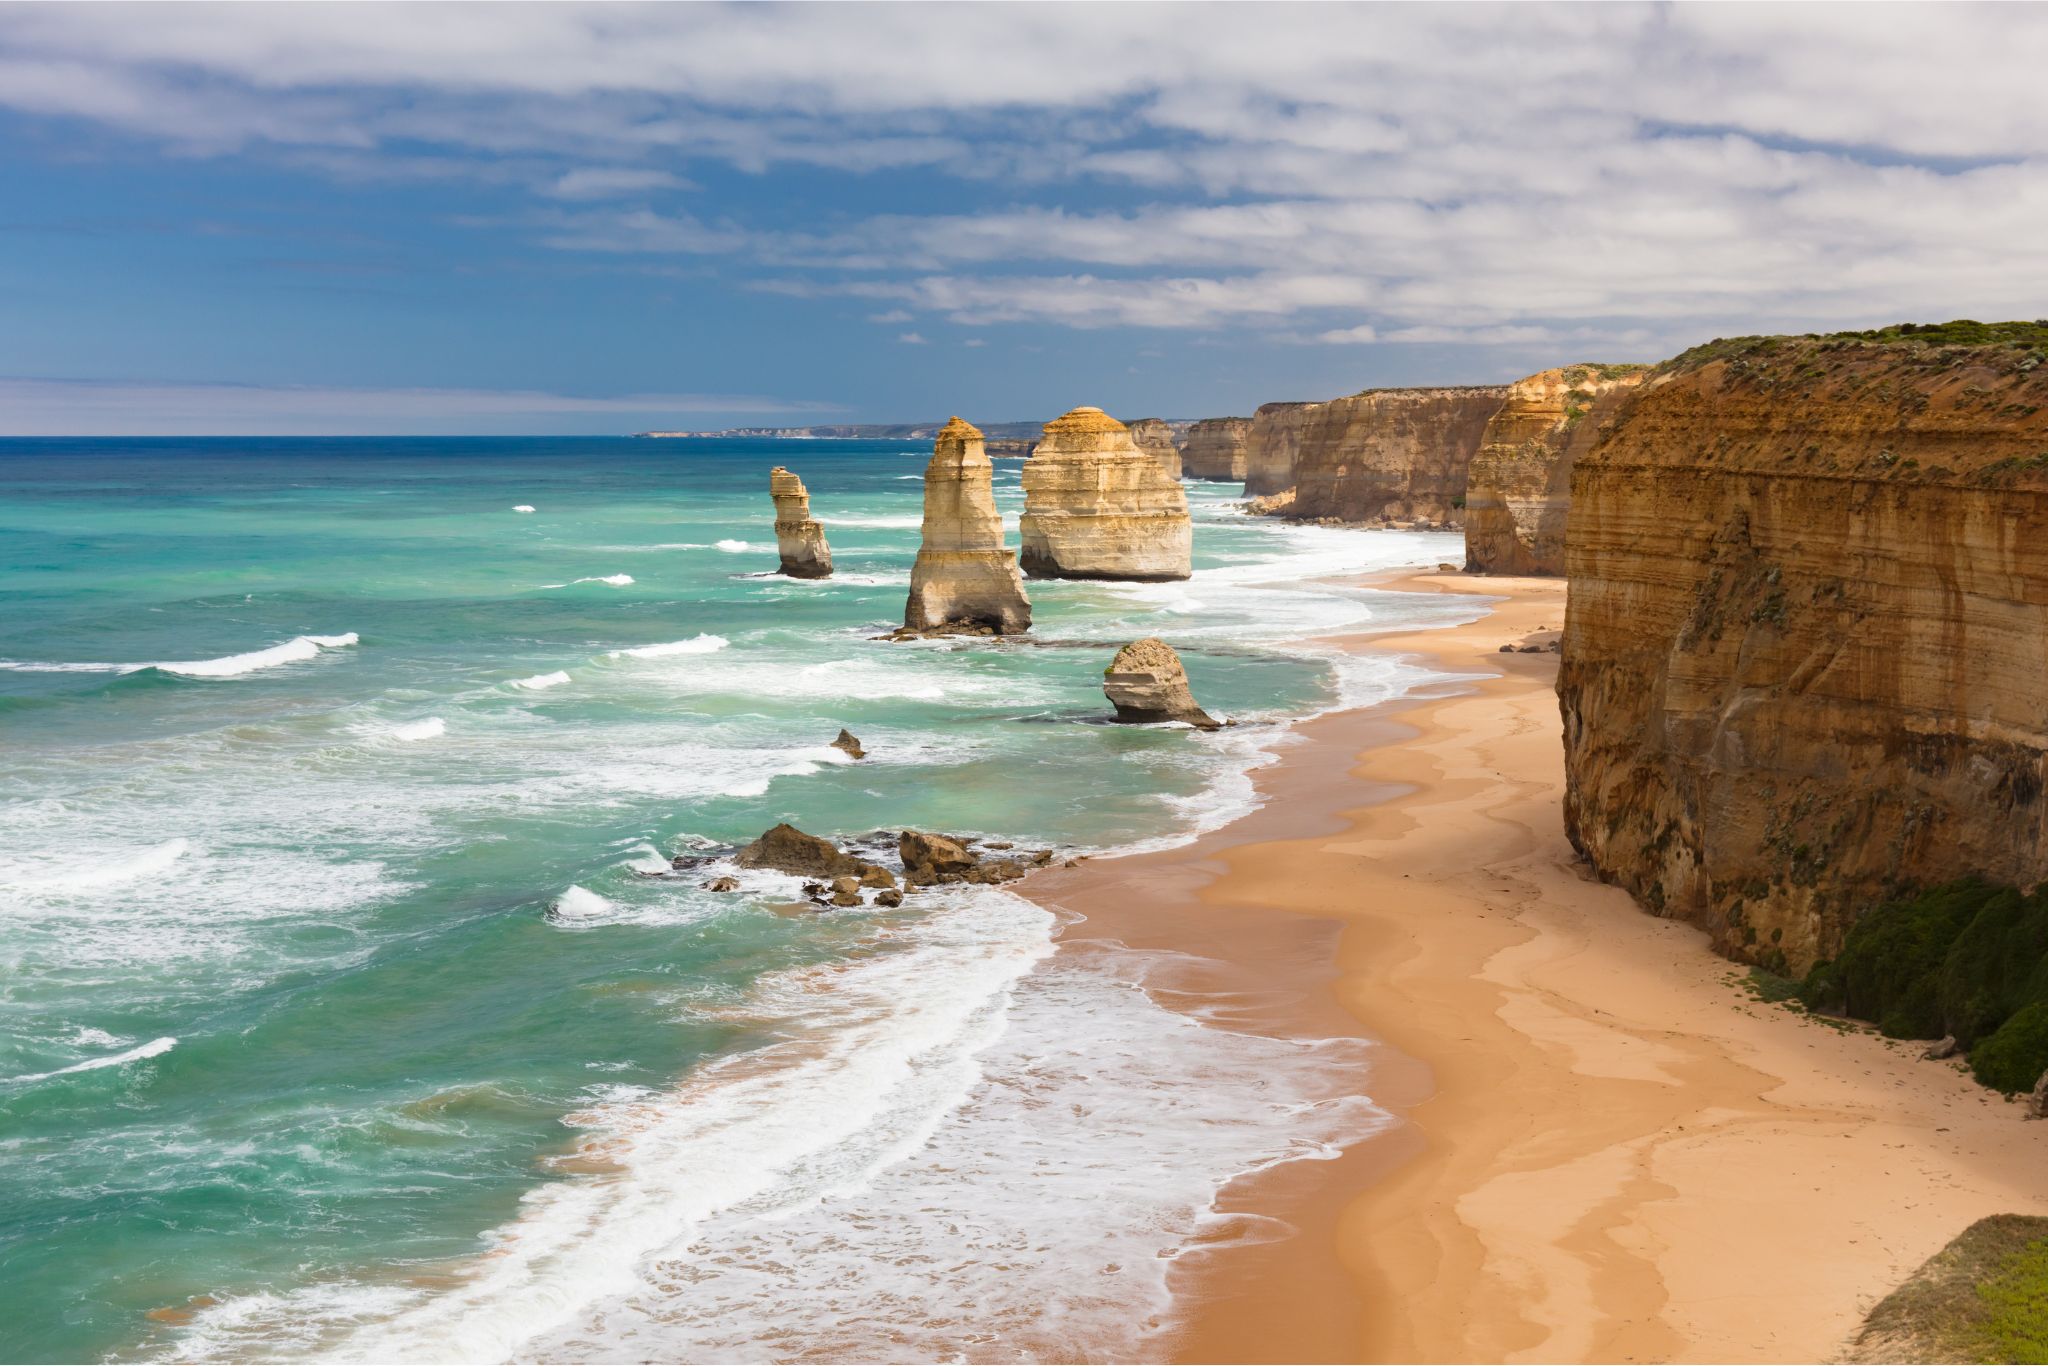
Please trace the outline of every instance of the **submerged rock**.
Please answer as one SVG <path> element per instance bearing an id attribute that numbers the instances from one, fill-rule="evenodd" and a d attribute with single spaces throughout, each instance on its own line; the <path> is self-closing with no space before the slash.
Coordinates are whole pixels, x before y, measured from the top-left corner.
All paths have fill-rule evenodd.
<path id="1" fill-rule="evenodd" d="M 1154 457 L 1139 449 L 1125 426 L 1095 407 L 1079 407 L 1045 425 L 1044 436 L 1022 473 L 1026 505 L 1020 528 L 1022 570 L 1031 577 L 1151 581 L 1184 579 L 1190 576 L 1192 533 L 1185 492 L 1177 480 L 1169 478 Z"/>
<path id="2" fill-rule="evenodd" d="M 807 491 L 798 475 L 778 465 L 771 472 L 770 489 L 776 512 L 775 526 L 781 573 L 792 577 L 810 579 L 829 577 L 834 569 L 822 525 L 811 517 Z"/>
<path id="3" fill-rule="evenodd" d="M 874 865 L 849 855 L 827 840 L 807 834 L 786 823 L 777 825 L 738 852 L 734 860 L 741 868 L 760 868 L 801 876 L 831 878 L 846 876 L 859 877 Z"/>
<path id="4" fill-rule="evenodd" d="M 832 741 L 830 746 L 847 754 L 857 761 L 866 757 L 866 753 L 858 738 L 842 727 L 836 739 Z"/>
<path id="5" fill-rule="evenodd" d="M 1121 649 L 1104 674 L 1103 691 L 1116 710 L 1116 720 L 1126 723 L 1186 722 L 1206 731 L 1222 727 L 1194 701 L 1181 660 L 1172 648 L 1159 639 L 1147 637 Z"/>
<path id="6" fill-rule="evenodd" d="M 955 415 L 937 435 L 933 455 L 925 471 L 922 541 L 913 567 L 902 635 L 961 633 L 1013 634 L 1030 629 L 1031 609 L 1014 553 L 1005 547 L 1002 522 L 992 493 L 992 467 L 981 431 Z"/>

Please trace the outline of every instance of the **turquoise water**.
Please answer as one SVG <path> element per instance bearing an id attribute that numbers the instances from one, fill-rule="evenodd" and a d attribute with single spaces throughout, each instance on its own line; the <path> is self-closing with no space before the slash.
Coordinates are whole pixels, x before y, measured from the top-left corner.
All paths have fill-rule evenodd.
<path id="1" fill-rule="evenodd" d="M 1037 625 L 1029 642 L 875 643 L 902 615 L 928 450 L 908 443 L 571 440 L 0 441 L 0 1297 L 6 1360 L 313 1355 L 431 1359 L 1124 1354 L 1166 1309 L 1156 1272 L 1229 1174 L 1374 1121 L 1321 1099 L 1328 1040 L 1289 1050 L 1203 1028 L 1048 958 L 1052 919 L 1017 896 L 979 888 L 856 913 L 789 914 L 793 883 L 758 873 L 734 896 L 657 872 L 674 852 L 717 854 L 781 819 L 838 838 L 915 825 L 1094 852 L 1185 837 L 1239 812 L 1292 717 L 1394 695 L 1424 676 L 1389 660 L 1341 660 L 1313 635 L 1450 618 L 1442 601 L 1320 584 L 1316 576 L 1455 557 L 1455 537 L 1280 527 L 1238 515 L 1235 486 L 1192 484 L 1198 575 L 1181 585 L 1031 584 Z M 1098 676 L 1115 647 L 1143 633 L 1180 646 L 1203 704 L 1246 723 L 1221 734 L 1106 726 Z M 805 477 L 839 571 L 820 584 L 776 578 L 766 469 L 779 462 Z M 1064 1291 L 1016 1269 L 1057 1257 L 1078 1233 L 1125 1249 L 1098 1285 Z M 1071 1155 L 1115 1136 L 1163 1155 L 1151 1178 L 1094 1181 Z M 998 463 L 998 499 L 1015 527 L 1019 463 Z M 872 753 L 855 765 L 826 745 L 843 725 Z M 1225 1102 L 1233 1084 L 1262 1089 L 1257 1116 Z M 1063 1043 L 1085 1018 L 1097 1045 L 1076 1059 Z"/>

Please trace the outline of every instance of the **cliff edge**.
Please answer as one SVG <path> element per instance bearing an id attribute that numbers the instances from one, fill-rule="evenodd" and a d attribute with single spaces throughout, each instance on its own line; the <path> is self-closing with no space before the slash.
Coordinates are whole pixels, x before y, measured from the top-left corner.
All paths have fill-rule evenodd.
<path id="1" fill-rule="evenodd" d="M 1560 575 L 1565 572 L 1564 555 L 1571 472 L 1579 456 L 1593 444 L 1627 395 L 1648 375 L 1649 366 L 1580 364 L 1541 372 L 1510 384 L 1503 403 L 1487 425 L 1469 471 L 1464 512 L 1468 572 L 1525 575 Z"/>

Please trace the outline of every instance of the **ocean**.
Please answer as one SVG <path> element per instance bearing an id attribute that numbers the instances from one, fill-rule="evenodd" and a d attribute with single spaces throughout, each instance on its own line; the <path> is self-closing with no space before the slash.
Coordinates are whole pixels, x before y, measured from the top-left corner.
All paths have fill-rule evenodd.
<path id="1" fill-rule="evenodd" d="M 1001 888 L 944 889 L 891 909 L 793 913 L 797 880 L 749 871 L 738 894 L 703 889 L 724 863 L 661 878 L 674 853 L 721 855 L 780 820 L 841 840 L 917 826 L 1093 855 L 1180 842 L 1250 809 L 1252 771 L 1288 745 L 1292 721 L 1397 696 L 1433 676 L 1392 658 L 1341 655 L 1328 636 L 1468 619 L 1469 605 L 1327 582 L 1329 576 L 1460 558 L 1456 535 L 1296 527 L 1244 517 L 1239 486 L 1191 483 L 1197 574 L 1177 585 L 1030 583 L 1036 626 L 1025 641 L 876 642 L 902 616 L 930 447 L 907 442 L 576 439 L 15 440 L 0 442 L 0 1290 L 4 1359 L 1019 1359 L 1133 1357 L 1173 1319 L 1167 1272 L 1231 1176 L 1355 1140 L 1385 1118 L 1341 1086 L 1368 1044 L 1242 1036 L 1154 1004 L 1136 980 L 1057 955 L 1051 914 Z M 1107 725 L 1099 675 L 1118 646 L 1149 633 L 1179 648 L 1202 704 L 1241 723 L 1223 732 Z M 804 477 L 839 571 L 817 583 L 778 578 L 766 472 L 778 463 Z M 1021 461 L 997 461 L 996 494 L 1015 537 Z M 828 744 L 843 725 L 871 754 L 856 764 Z"/>

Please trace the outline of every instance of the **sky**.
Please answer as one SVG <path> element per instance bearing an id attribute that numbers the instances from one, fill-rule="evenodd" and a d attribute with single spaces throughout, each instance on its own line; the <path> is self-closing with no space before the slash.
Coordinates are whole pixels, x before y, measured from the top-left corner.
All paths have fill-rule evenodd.
<path id="1" fill-rule="evenodd" d="M 573 5 L 0 4 L 0 433 L 590 433 L 869 421 L 1041 419 L 1086 402 L 1125 417 L 1246 414 L 1263 401 L 1325 398 L 1381 385 L 1495 382 L 1571 361 L 1654 360 L 1717 336 L 1942 320 L 2048 317 L 2048 5 Z"/>

